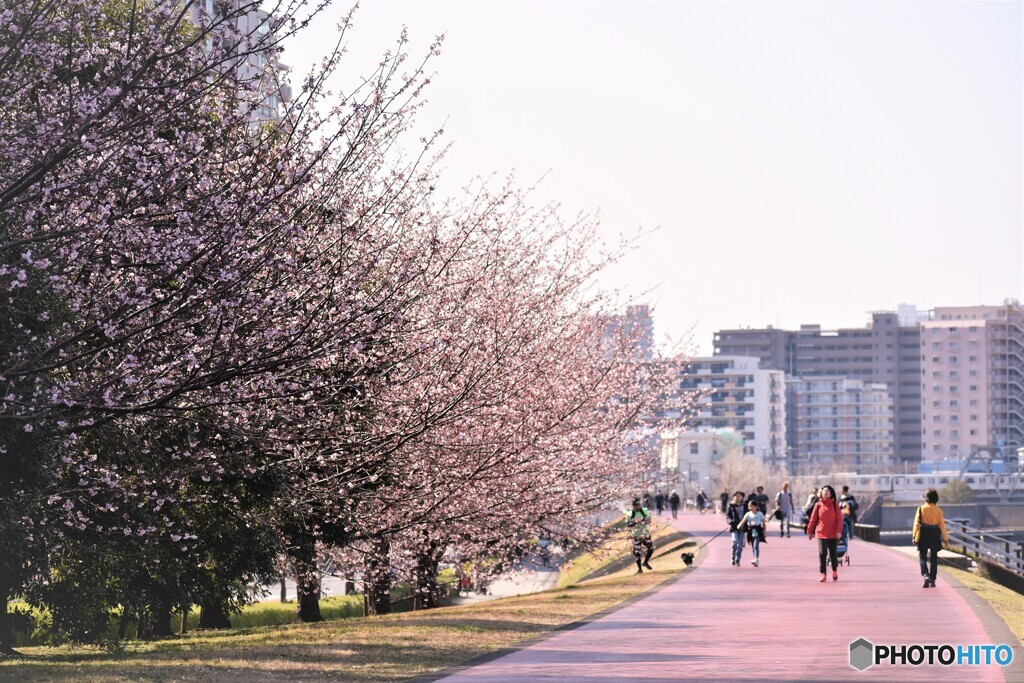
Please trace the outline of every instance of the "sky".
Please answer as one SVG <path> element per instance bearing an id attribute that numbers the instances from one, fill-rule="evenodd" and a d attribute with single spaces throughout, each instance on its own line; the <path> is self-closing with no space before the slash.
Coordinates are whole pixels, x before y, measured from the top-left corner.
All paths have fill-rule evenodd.
<path id="1" fill-rule="evenodd" d="M 658 341 L 691 341 L 694 352 L 708 355 L 715 330 L 769 325 L 789 329 L 816 322 L 826 328 L 866 326 L 870 312 L 909 303 L 920 308 L 1024 300 L 1024 2 L 671 2 L 366 0 L 356 12 L 338 87 L 366 73 L 406 26 L 414 55 L 422 55 L 436 35 L 445 34 L 442 53 L 429 63 L 433 76 L 420 122 L 427 129 L 443 127 L 451 148 L 442 167 L 451 192 L 474 177 L 514 173 L 524 187 L 544 178 L 535 194 L 537 204 L 558 201 L 567 220 L 581 211 L 599 213 L 603 240 L 642 235 L 621 262 L 602 275 L 601 286 L 617 292 L 621 303 L 650 303 Z M 328 8 L 300 41 L 287 42 L 282 60 L 294 68 L 294 82 L 336 41 L 336 21 L 350 6 L 344 2 Z"/>

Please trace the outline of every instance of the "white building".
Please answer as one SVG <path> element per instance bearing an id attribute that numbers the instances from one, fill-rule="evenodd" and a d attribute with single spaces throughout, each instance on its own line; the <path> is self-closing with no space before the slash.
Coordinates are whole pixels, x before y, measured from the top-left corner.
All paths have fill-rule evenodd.
<path id="1" fill-rule="evenodd" d="M 782 462 L 787 452 L 785 429 L 785 382 L 783 370 L 760 370 L 758 358 L 741 356 L 694 357 L 681 373 L 679 389 L 685 392 L 697 391 L 702 392 L 696 403 L 694 416 L 687 418 L 687 424 L 695 431 L 703 429 L 718 430 L 732 430 L 742 437 L 746 454 L 760 457 L 770 462 Z"/>
<path id="2" fill-rule="evenodd" d="M 865 382 L 861 380 L 838 376 L 834 377 L 793 378 L 787 379 L 787 389 L 792 455 L 794 460 L 834 471 L 888 472 L 895 464 L 893 445 L 893 400 L 886 384 Z"/>
<path id="3" fill-rule="evenodd" d="M 662 476 L 673 482 L 678 481 L 683 487 L 680 493 L 692 500 L 701 487 L 710 494 L 712 490 L 712 481 L 719 479 L 719 464 L 726 455 L 735 451 L 743 452 L 745 443 L 742 436 L 734 431 L 727 429 L 698 429 L 690 431 L 668 431 L 661 434 L 661 464 Z"/>
<path id="4" fill-rule="evenodd" d="M 267 12 L 256 8 L 243 11 L 245 5 L 239 0 L 198 0 L 189 6 L 191 21 L 202 30 L 210 32 L 204 43 L 209 51 L 213 47 L 215 38 L 222 37 L 238 47 L 232 50 L 232 54 L 243 53 L 228 64 L 233 70 L 233 78 L 239 86 L 254 89 L 263 100 L 249 112 L 253 124 L 281 120 L 281 107 L 291 99 L 291 87 L 286 81 L 289 69 L 277 59 L 278 49 L 272 34 L 273 16 Z M 224 10 L 236 13 L 234 22 L 223 22 Z"/>

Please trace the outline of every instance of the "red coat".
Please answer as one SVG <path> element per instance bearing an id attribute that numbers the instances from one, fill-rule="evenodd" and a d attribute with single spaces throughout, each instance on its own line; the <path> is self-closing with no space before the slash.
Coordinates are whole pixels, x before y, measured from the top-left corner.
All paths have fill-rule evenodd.
<path id="1" fill-rule="evenodd" d="M 843 516 L 836 501 L 830 498 L 828 502 L 819 499 L 812 512 L 807 525 L 807 534 L 820 539 L 841 538 L 843 528 Z"/>

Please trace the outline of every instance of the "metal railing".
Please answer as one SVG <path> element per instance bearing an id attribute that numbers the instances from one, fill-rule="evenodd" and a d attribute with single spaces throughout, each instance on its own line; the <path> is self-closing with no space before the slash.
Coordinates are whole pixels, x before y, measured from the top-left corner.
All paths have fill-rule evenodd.
<path id="1" fill-rule="evenodd" d="M 947 529 L 951 544 L 959 545 L 965 555 L 972 555 L 977 559 L 983 559 L 1024 577 L 1024 543 L 1014 543 L 999 536 L 990 531 L 987 532 L 967 525 L 970 520 L 960 519 L 948 520 Z"/>

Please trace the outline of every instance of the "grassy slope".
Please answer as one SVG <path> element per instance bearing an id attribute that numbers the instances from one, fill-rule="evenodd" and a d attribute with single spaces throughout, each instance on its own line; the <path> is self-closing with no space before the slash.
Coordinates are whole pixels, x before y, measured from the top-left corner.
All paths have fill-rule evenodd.
<path id="1" fill-rule="evenodd" d="M 226 631 L 204 631 L 161 641 L 130 644 L 122 655 L 114 655 L 92 648 L 24 648 L 27 659 L 0 662 L 0 679 L 24 681 L 76 680 L 108 683 L 131 681 L 218 681 L 233 682 L 309 680 L 394 681 L 434 672 L 539 635 L 616 604 L 675 575 L 682 567 L 677 552 L 656 561 L 656 571 L 634 576 L 632 568 L 604 578 L 537 594 L 422 612 L 398 614 L 380 618 L 339 620 L 312 625 L 299 624 Z M 627 541 L 618 540 L 619 555 L 630 550 Z"/>
<path id="2" fill-rule="evenodd" d="M 0 679 L 24 681 L 95 681 L 105 683 L 133 681 L 218 681 L 235 682 L 307 680 L 396 681 L 434 672 L 537 636 L 616 604 L 675 575 L 682 567 L 677 552 L 656 559 L 656 571 L 634 576 L 632 567 L 608 577 L 532 595 L 423 612 L 399 614 L 380 618 L 340 620 L 313 625 L 296 625 L 195 633 L 163 641 L 132 644 L 123 655 L 112 655 L 95 649 L 25 648 L 28 659 L 0 662 Z M 992 605 L 1019 638 L 1024 639 L 1024 596 L 967 572 L 944 568 Z M 625 541 L 618 540 L 621 551 L 629 551 Z"/>
<path id="3" fill-rule="evenodd" d="M 1019 641 L 1024 641 L 1024 596 L 1010 589 L 969 572 L 949 567 L 943 567 L 941 572 L 947 572 L 972 590 L 983 600 L 992 606 L 997 615 L 1007 624 Z"/>

